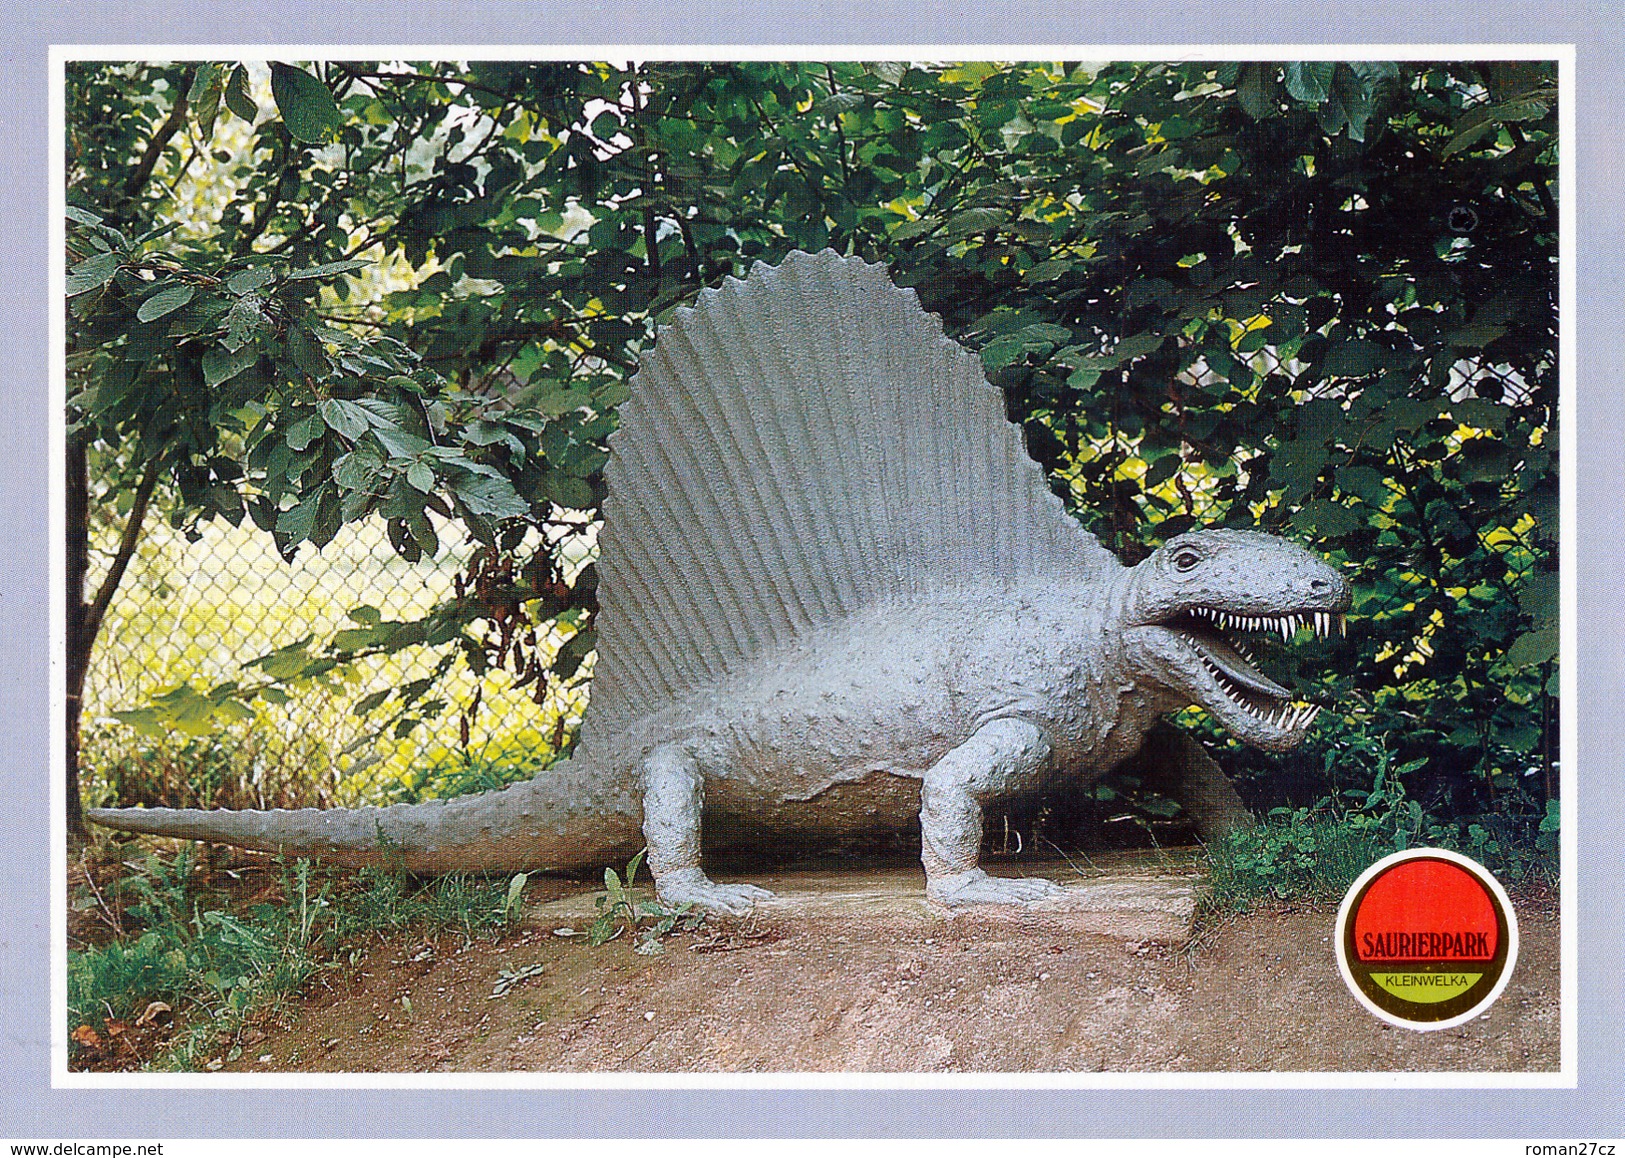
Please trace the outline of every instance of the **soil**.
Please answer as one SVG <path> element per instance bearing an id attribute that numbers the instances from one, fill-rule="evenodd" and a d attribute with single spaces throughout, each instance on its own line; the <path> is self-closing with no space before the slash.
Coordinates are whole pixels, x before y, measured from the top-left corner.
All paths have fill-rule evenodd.
<path id="1" fill-rule="evenodd" d="M 1063 922 L 947 915 L 920 902 L 912 908 L 831 905 L 791 906 L 744 919 L 715 919 L 664 939 L 658 955 L 638 955 L 629 936 L 592 948 L 581 935 L 592 910 L 590 893 L 562 884 L 550 892 L 579 894 L 531 908 L 523 926 L 500 943 L 411 938 L 376 945 L 354 969 L 332 976 L 277 1024 L 250 1031 L 238 1060 L 209 1066 L 244 1072 L 759 1071 L 1542 1071 L 1559 1066 L 1559 919 L 1554 895 L 1515 897 L 1522 943 L 1515 974 L 1498 1002 L 1480 1018 L 1454 1029 L 1423 1033 L 1388 1026 L 1359 1007 L 1338 976 L 1331 940 L 1335 911 L 1285 908 L 1199 922 L 1197 936 L 1173 946 L 1068 930 Z M 890 878 L 920 889 L 916 870 L 893 869 Z M 757 876 L 759 883 L 794 893 L 797 881 Z"/>

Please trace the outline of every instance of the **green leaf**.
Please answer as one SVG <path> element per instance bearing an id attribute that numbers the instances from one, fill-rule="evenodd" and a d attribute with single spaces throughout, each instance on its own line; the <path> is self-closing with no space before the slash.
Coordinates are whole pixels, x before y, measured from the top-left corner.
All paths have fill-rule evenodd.
<path id="1" fill-rule="evenodd" d="M 1333 538 L 1348 534 L 1365 526 L 1365 520 L 1351 509 L 1329 500 L 1315 500 L 1296 513 L 1292 519 L 1293 527 L 1303 532 Z"/>
<path id="2" fill-rule="evenodd" d="M 353 405 L 365 413 L 370 424 L 376 429 L 398 429 L 404 426 L 413 416 L 411 411 L 404 407 L 380 399 L 370 398 L 355 399 Z"/>
<path id="3" fill-rule="evenodd" d="M 341 488 L 351 491 L 367 491 L 384 466 L 383 460 L 368 446 L 362 446 L 338 459 L 333 466 L 333 478 Z"/>
<path id="4" fill-rule="evenodd" d="M 586 628 L 576 633 L 561 646 L 553 662 L 552 671 L 562 679 L 569 679 L 574 675 L 587 655 L 596 645 L 596 631 L 592 628 Z"/>
<path id="5" fill-rule="evenodd" d="M 496 519 L 525 517 L 531 508 L 506 478 L 477 475 L 457 480 L 452 487 L 455 494 L 474 514 Z M 590 487 L 587 492 L 588 506 L 591 501 Z"/>
<path id="6" fill-rule="evenodd" d="M 1507 332 L 1507 327 L 1498 325 L 1470 324 L 1451 331 L 1447 339 L 1451 345 L 1472 350 L 1476 350 L 1488 345 Z"/>
<path id="7" fill-rule="evenodd" d="M 1379 472 L 1369 467 L 1357 466 L 1338 469 L 1336 473 L 1337 487 L 1346 494 L 1358 497 L 1369 504 L 1381 508 L 1393 498 L 1393 493 Z"/>
<path id="8" fill-rule="evenodd" d="M 432 469 L 422 462 L 415 462 L 409 467 L 406 475 L 408 483 L 417 490 L 426 494 L 433 491 L 435 484 L 435 475 Z"/>
<path id="9" fill-rule="evenodd" d="M 322 489 L 314 491 L 294 507 L 279 513 L 276 524 L 276 530 L 279 535 L 285 535 L 291 543 L 296 544 L 308 538 L 315 525 Z"/>
<path id="10" fill-rule="evenodd" d="M 547 498 L 563 507 L 580 510 L 590 509 L 595 501 L 591 487 L 585 481 L 570 476 L 561 471 L 549 471 L 543 478 L 542 488 Z"/>
<path id="11" fill-rule="evenodd" d="M 258 306 L 259 298 L 250 296 L 237 300 L 230 308 L 226 319 L 227 333 L 222 343 L 235 351 L 251 340 L 256 333 L 266 328 L 264 318 Z"/>
<path id="12" fill-rule="evenodd" d="M 946 240 L 956 239 L 998 227 L 1006 222 L 1008 215 L 1003 209 L 987 207 L 975 207 L 958 212 L 948 219 L 941 232 L 941 237 Z"/>
<path id="13" fill-rule="evenodd" d="M 289 133 L 295 140 L 308 144 L 326 144 L 334 138 L 344 119 L 326 85 L 316 77 L 301 69 L 279 62 L 271 62 L 273 97 Z"/>
<path id="14" fill-rule="evenodd" d="M 1379 367 L 1385 350 L 1375 343 L 1364 339 L 1352 339 L 1330 347 L 1321 369 L 1326 375 L 1334 377 L 1359 377 L 1370 373 Z"/>
<path id="15" fill-rule="evenodd" d="M 1441 151 L 1441 157 L 1449 158 L 1486 138 L 1492 138 L 1499 128 L 1493 121 L 1485 120 L 1456 132 Z"/>
<path id="16" fill-rule="evenodd" d="M 74 205 L 67 205 L 64 211 L 66 216 L 71 220 L 79 224 L 87 226 L 96 226 L 102 224 L 103 219 L 98 215 L 90 211 Z"/>
<path id="17" fill-rule="evenodd" d="M 1558 575 L 1552 571 L 1529 576 L 1524 580 L 1518 595 L 1519 606 L 1530 616 L 1536 628 L 1557 627 L 1559 620 L 1561 587 Z"/>
<path id="18" fill-rule="evenodd" d="M 95 255 L 75 265 L 68 273 L 65 280 L 65 289 L 67 296 L 72 297 L 103 286 L 114 278 L 123 256 L 115 251 L 106 251 Z"/>
<path id="19" fill-rule="evenodd" d="M 1274 64 L 1256 63 L 1243 64 L 1236 83 L 1237 98 L 1246 114 L 1256 120 L 1273 115 L 1276 111 Z"/>
<path id="20" fill-rule="evenodd" d="M 204 142 L 208 142 L 212 136 L 223 93 L 221 66 L 206 63 L 198 66 L 188 96 L 199 130 L 199 138 Z"/>
<path id="21" fill-rule="evenodd" d="M 303 326 L 297 324 L 289 328 L 287 339 L 287 349 L 296 366 L 301 372 L 318 379 L 325 377 L 331 371 L 331 366 L 321 345 L 310 331 Z"/>
<path id="22" fill-rule="evenodd" d="M 1557 657 L 1560 644 L 1559 630 L 1555 627 L 1544 627 L 1522 634 L 1506 652 L 1506 661 L 1516 667 L 1526 667 L 1540 664 Z"/>
<path id="23" fill-rule="evenodd" d="M 1135 334 L 1125 338 L 1116 345 L 1107 357 L 1104 364 L 1108 367 L 1135 359 L 1157 350 L 1162 346 L 1164 339 L 1162 335 L 1147 332 Z"/>
<path id="24" fill-rule="evenodd" d="M 393 689 L 387 688 L 366 695 L 351 708 L 352 714 L 359 717 L 367 715 L 378 707 L 393 694 Z"/>
<path id="25" fill-rule="evenodd" d="M 430 444 L 422 438 L 398 428 L 374 423 L 375 435 L 390 455 L 397 458 L 414 459 L 430 448 Z"/>
<path id="26" fill-rule="evenodd" d="M 326 277 L 365 268 L 373 264 L 371 260 L 351 259 L 311 267 L 292 272 L 286 275 L 286 280 L 292 281 Z"/>
<path id="27" fill-rule="evenodd" d="M 327 426 L 319 414 L 311 414 L 288 427 L 286 438 L 287 445 L 295 452 L 303 452 L 322 437 Z"/>
<path id="28" fill-rule="evenodd" d="M 235 377 L 255 364 L 259 358 L 258 350 L 252 346 L 247 346 L 234 351 L 218 347 L 212 348 L 203 355 L 201 366 L 206 385 L 212 388 Z"/>
<path id="29" fill-rule="evenodd" d="M 264 286 L 274 279 L 276 273 L 270 267 L 261 265 L 236 272 L 228 278 L 226 284 L 229 291 L 239 295 L 247 294 Z"/>
<path id="30" fill-rule="evenodd" d="M 1326 100 L 1330 92 L 1332 79 L 1336 66 L 1336 61 L 1289 62 L 1284 67 L 1285 88 L 1294 99 L 1311 104 L 1318 104 Z"/>
<path id="31" fill-rule="evenodd" d="M 233 114 L 252 125 L 257 119 L 259 110 L 251 94 L 246 66 L 237 65 L 231 73 L 224 90 L 224 98 L 226 106 Z"/>
<path id="32" fill-rule="evenodd" d="M 188 303 L 194 295 L 194 286 L 187 284 L 171 285 L 161 290 L 144 300 L 137 312 L 137 319 L 143 323 L 153 321 L 177 310 Z"/>
<path id="33" fill-rule="evenodd" d="M 339 399 L 326 399 L 319 404 L 318 411 L 325 423 L 341 435 L 353 441 L 362 437 L 370 427 L 369 417 L 366 411 L 351 401 Z"/>

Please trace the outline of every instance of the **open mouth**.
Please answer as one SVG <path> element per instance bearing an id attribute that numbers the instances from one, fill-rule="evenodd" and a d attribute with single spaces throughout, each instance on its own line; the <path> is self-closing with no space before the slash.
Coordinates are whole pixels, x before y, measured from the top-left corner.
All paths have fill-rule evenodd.
<path id="1" fill-rule="evenodd" d="M 1179 636 L 1199 661 L 1211 694 L 1200 697 L 1203 705 L 1213 711 L 1228 728 L 1278 743 L 1296 743 L 1320 712 L 1320 706 L 1295 700 L 1291 690 L 1273 681 L 1257 669 L 1250 651 L 1227 632 L 1267 633 L 1289 643 L 1299 631 L 1307 629 L 1324 638 L 1335 632 L 1346 635 L 1346 617 L 1340 612 L 1310 608 L 1279 614 L 1246 615 L 1198 606 L 1158 625 Z"/>

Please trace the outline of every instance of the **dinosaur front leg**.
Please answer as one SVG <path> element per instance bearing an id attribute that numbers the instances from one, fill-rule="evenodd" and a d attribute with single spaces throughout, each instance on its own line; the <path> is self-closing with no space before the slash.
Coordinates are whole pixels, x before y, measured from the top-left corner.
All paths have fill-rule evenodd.
<path id="1" fill-rule="evenodd" d="M 703 777 L 693 757 L 674 745 L 667 745 L 652 752 L 644 763 L 644 831 L 648 849 L 647 860 L 660 900 L 668 906 L 690 905 L 737 914 L 745 913 L 755 901 L 773 896 L 768 890 L 747 884 L 725 885 L 710 881 L 701 868 L 701 832 L 703 797 Z"/>
<path id="2" fill-rule="evenodd" d="M 1045 879 L 991 877 L 978 866 L 983 820 L 982 800 L 1029 790 L 1050 761 L 1051 747 L 1040 729 L 1025 720 L 1001 719 L 988 724 L 942 758 L 923 778 L 921 796 L 922 859 L 927 875 L 927 893 L 931 898 L 951 906 L 985 903 L 1017 903 L 1043 899 L 1061 891 L 1060 886 Z"/>

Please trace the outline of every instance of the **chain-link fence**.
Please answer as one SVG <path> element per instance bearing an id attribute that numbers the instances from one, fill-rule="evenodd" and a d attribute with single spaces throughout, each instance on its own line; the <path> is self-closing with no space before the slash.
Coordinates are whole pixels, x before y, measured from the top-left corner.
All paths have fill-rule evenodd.
<path id="1" fill-rule="evenodd" d="M 512 675 L 497 670 L 478 680 L 447 648 L 421 646 L 365 658 L 316 676 L 275 681 L 253 696 L 210 699 L 208 692 L 237 681 L 246 689 L 269 682 L 250 661 L 301 643 L 314 655 L 339 632 L 369 619 L 412 621 L 450 598 L 475 546 L 447 524 L 438 557 L 410 565 L 392 550 L 380 523 L 349 524 L 319 553 L 306 546 L 291 565 L 280 558 L 268 536 L 252 526 L 204 525 L 196 542 L 154 519 L 110 607 L 90 663 L 86 684 L 81 765 L 86 802 L 211 807 L 282 807 L 385 802 L 496 786 L 544 767 L 579 720 L 586 698 L 581 688 L 554 688 L 535 703 L 534 688 L 515 689 Z M 119 718 L 178 688 L 197 690 L 192 710 L 168 713 L 161 722 Z M 434 682 L 406 718 L 386 703 L 368 713 L 357 709 L 426 679 Z"/>

